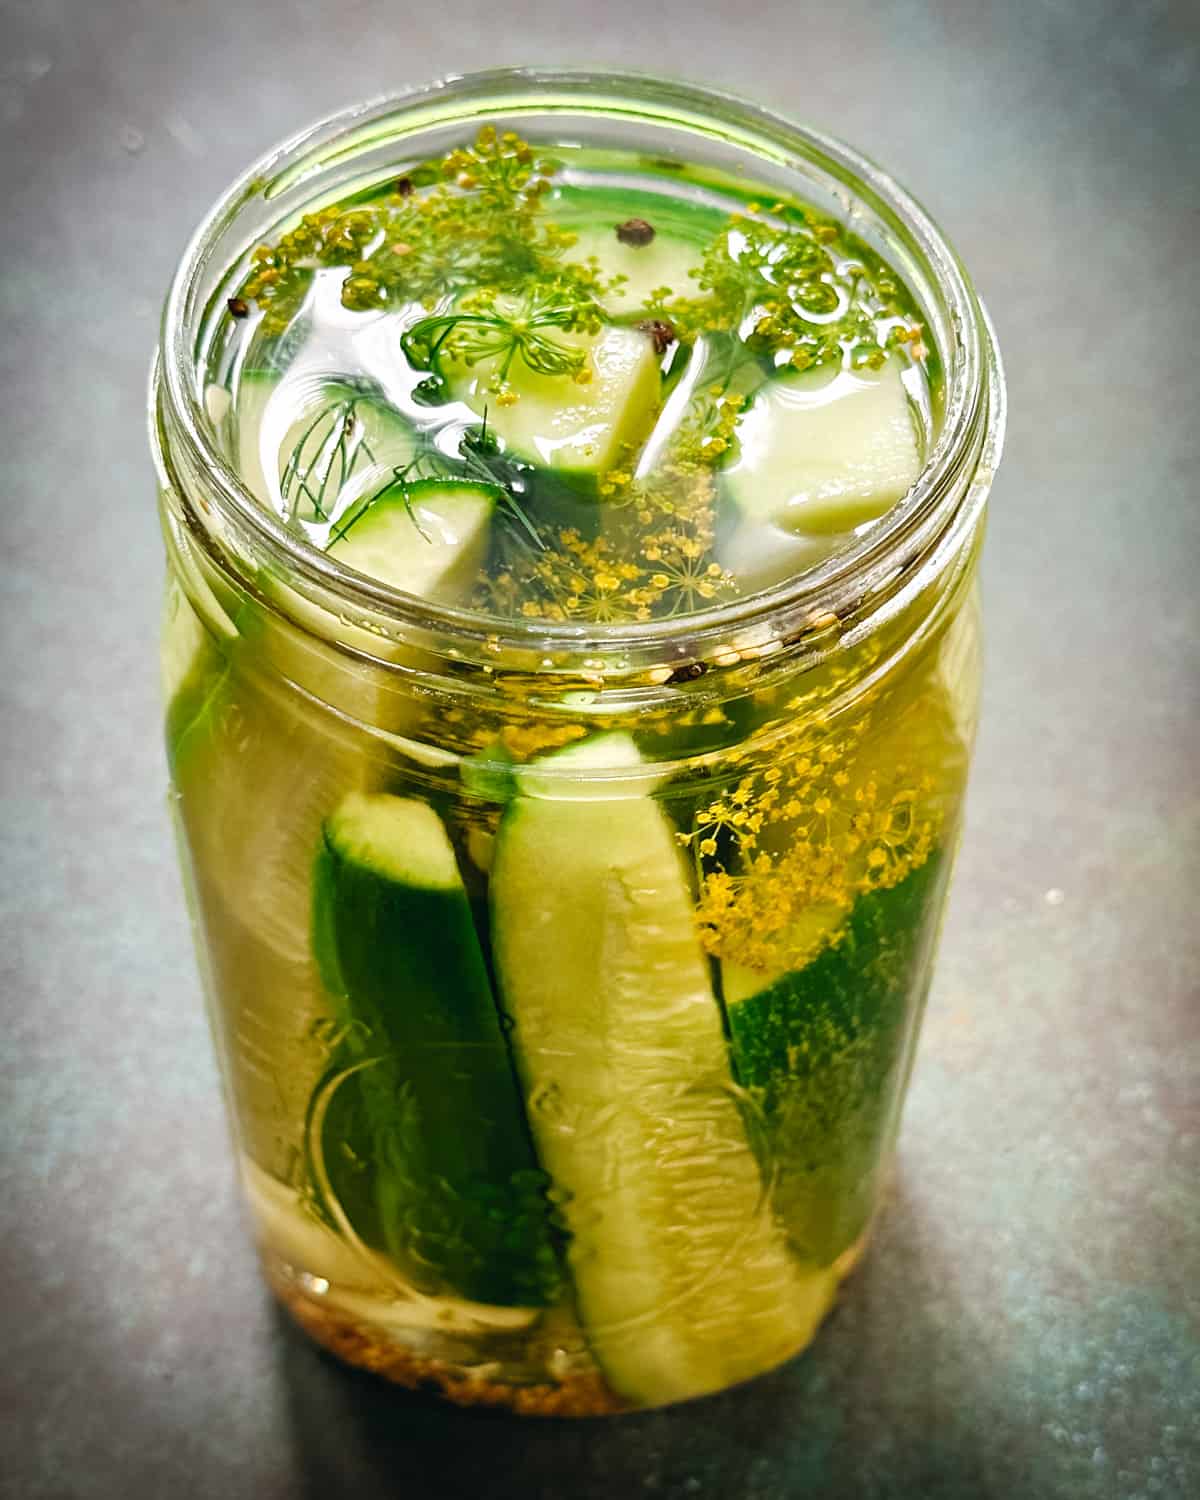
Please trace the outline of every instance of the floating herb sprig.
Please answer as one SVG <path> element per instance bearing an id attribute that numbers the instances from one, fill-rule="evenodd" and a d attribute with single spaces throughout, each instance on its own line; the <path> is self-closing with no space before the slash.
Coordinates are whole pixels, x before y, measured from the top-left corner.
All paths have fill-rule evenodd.
<path id="1" fill-rule="evenodd" d="M 314 521 L 329 520 L 331 508 L 326 502 L 336 467 L 337 477 L 332 489 L 333 500 L 340 495 L 361 459 L 374 463 L 375 457 L 362 425 L 356 418 L 360 398 L 355 396 L 340 400 L 322 409 L 300 436 L 290 453 L 280 477 L 280 492 L 290 514 L 294 514 L 298 500 L 305 499 L 311 505 Z"/>
<path id="2" fill-rule="evenodd" d="M 505 459 L 488 428 L 486 408 L 481 425 L 464 433 L 456 456 L 447 455 L 431 443 L 425 441 L 406 464 L 393 466 L 390 478 L 371 495 L 348 511 L 330 531 L 329 546 L 343 539 L 362 518 L 387 496 L 395 494 L 400 497 L 418 533 L 429 543 L 433 540 L 422 526 L 412 499 L 412 487 L 427 481 L 474 483 L 496 490 L 501 517 L 509 522 L 527 547 L 541 549 L 546 545 L 521 503 L 522 481 L 514 466 Z"/>
<path id="3" fill-rule="evenodd" d="M 582 383 L 591 377 L 585 349 L 554 336 L 553 331 L 597 333 L 601 327 L 600 311 L 590 290 L 555 282 L 547 284 L 533 282 L 509 293 L 495 287 L 482 288 L 462 298 L 450 313 L 421 319 L 402 336 L 403 351 L 411 363 L 441 376 L 443 359 L 471 368 L 485 361 L 493 362 L 488 385 L 503 404 L 515 399 L 508 381 L 513 365 L 518 362 L 537 375 L 568 376 Z"/>
<path id="4" fill-rule="evenodd" d="M 896 300 L 899 289 L 884 265 L 864 249 L 848 246 L 840 228 L 798 208 L 776 203 L 765 217 L 757 205 L 750 205 L 746 214 L 735 214 L 710 243 L 693 275 L 700 294 L 680 296 L 663 287 L 654 297 L 650 311 L 671 324 L 680 338 L 689 342 L 704 334 L 734 334 L 750 353 L 799 370 L 848 358 L 853 366 L 881 367 L 888 355 L 879 334 L 881 322 L 891 321 L 884 342 L 892 345 L 920 335 Z"/>
<path id="5" fill-rule="evenodd" d="M 564 264 L 563 253 L 575 243 L 575 235 L 546 219 L 542 205 L 557 164 L 537 157 L 530 146 L 514 134 L 484 126 L 472 147 L 459 148 L 400 179 L 392 193 L 373 204 L 346 209 L 335 206 L 305 216 L 274 245 L 260 245 L 253 253 L 250 273 L 240 295 L 264 308 L 263 332 L 272 337 L 284 331 L 305 300 L 313 269 L 322 265 L 348 268 L 341 299 L 348 309 L 366 310 L 419 303 L 432 308 L 445 296 L 482 287 L 506 291 L 536 283 L 590 295 L 604 283 L 596 266 L 589 263 Z"/>
<path id="6" fill-rule="evenodd" d="M 525 482 L 522 470 L 504 455 L 488 425 L 485 406 L 481 425 L 466 432 L 460 442 L 458 460 L 466 477 L 478 483 L 494 485 L 500 493 L 502 514 L 512 523 L 524 542 L 536 551 L 545 551 L 546 543 L 521 504 L 520 497 L 524 492 Z"/>

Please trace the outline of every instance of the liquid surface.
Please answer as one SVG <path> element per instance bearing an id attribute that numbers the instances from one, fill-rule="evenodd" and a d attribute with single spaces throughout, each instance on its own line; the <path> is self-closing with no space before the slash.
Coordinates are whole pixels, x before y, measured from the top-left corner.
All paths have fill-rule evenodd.
<path id="1" fill-rule="evenodd" d="M 208 385 L 208 403 L 234 462 L 257 497 L 313 543 L 397 587 L 499 616 L 617 623 L 676 616 L 753 593 L 807 569 L 885 515 L 916 479 L 932 428 L 930 362 L 910 300 L 893 271 L 837 224 L 798 202 L 752 202 L 682 166 L 564 146 L 543 154 L 485 127 L 476 142 L 355 198 L 308 215 L 255 252 Z M 449 503 L 455 481 L 475 499 Z"/>

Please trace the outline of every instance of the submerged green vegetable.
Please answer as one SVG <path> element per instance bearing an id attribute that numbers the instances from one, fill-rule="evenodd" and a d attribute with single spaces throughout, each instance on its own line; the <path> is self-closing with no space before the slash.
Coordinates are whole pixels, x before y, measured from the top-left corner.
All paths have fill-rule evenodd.
<path id="1" fill-rule="evenodd" d="M 744 970 L 726 988 L 725 998 L 735 1069 L 751 1100 L 748 1115 L 776 1211 L 801 1256 L 819 1265 L 830 1264 L 857 1240 L 867 1226 L 902 1079 L 901 1061 L 928 974 L 948 869 L 946 857 L 937 852 L 895 886 L 859 896 L 836 940 L 803 968 L 759 989 L 748 989 L 752 977 Z"/>
<path id="2" fill-rule="evenodd" d="M 380 794 L 351 796 L 327 821 L 314 876 L 314 941 L 326 986 L 339 999 L 345 1036 L 334 1064 L 331 1098 L 344 1092 L 334 1116 L 316 1120 L 322 1177 L 357 1235 L 384 1250 L 419 1288 L 501 1305 L 540 1305 L 553 1299 L 561 1277 L 550 1228 L 545 1179 L 534 1159 L 472 915 L 451 845 L 436 813 L 422 802 Z"/>

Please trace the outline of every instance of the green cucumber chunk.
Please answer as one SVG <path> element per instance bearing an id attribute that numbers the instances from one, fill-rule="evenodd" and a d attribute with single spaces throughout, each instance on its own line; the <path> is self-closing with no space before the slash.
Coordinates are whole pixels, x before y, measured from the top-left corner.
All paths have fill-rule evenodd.
<path id="1" fill-rule="evenodd" d="M 428 480 L 410 484 L 394 484 L 335 527 L 327 551 L 340 562 L 385 584 L 427 598 L 459 598 L 474 585 L 487 553 L 490 526 L 500 492 L 495 487 L 451 481 Z"/>
<path id="2" fill-rule="evenodd" d="M 651 1403 L 695 1397 L 766 1370 L 804 1347 L 833 1296 L 832 1273 L 806 1274 L 796 1265 L 769 1213 L 734 1091 L 722 1023 L 698 940 L 687 880 L 672 826 L 647 790 L 650 774 L 628 736 L 611 733 L 517 770 L 518 792 L 500 822 L 491 882 L 493 946 L 503 1003 L 514 1024 L 512 1040 L 539 1156 L 563 1198 L 578 1309 L 593 1352 L 614 1389 L 633 1401 Z"/>
<path id="3" fill-rule="evenodd" d="M 393 587 L 423 597 L 453 604 L 469 593 L 485 561 L 498 492 L 492 486 L 446 481 L 423 481 L 409 485 L 393 483 L 332 529 L 328 552 L 346 565 Z M 272 573 L 259 579 L 262 590 L 281 613 L 248 603 L 238 616 L 244 651 L 309 695 L 364 724 L 394 737 L 406 734 L 413 715 L 405 684 L 380 663 L 401 662 L 404 650 L 393 640 L 340 618 L 336 619 Z M 321 643 L 329 635 L 351 649 L 353 656 Z"/>
<path id="4" fill-rule="evenodd" d="M 697 296 L 699 287 L 691 273 L 700 267 L 706 246 L 728 221 L 724 211 L 699 203 L 684 203 L 658 194 L 590 187 L 584 190 L 565 186 L 553 193 L 548 210 L 556 222 L 576 235 L 576 241 L 563 255 L 570 263 L 596 263 L 603 278 L 624 278 L 599 300 L 611 318 L 630 318 L 647 311 L 654 300 L 651 295 L 667 287 L 673 297 Z M 655 233 L 648 243 L 627 243 L 618 236 L 617 227 L 635 219 L 649 224 Z"/>
<path id="5" fill-rule="evenodd" d="M 648 245 L 638 246 L 621 243 L 612 225 L 599 228 L 579 229 L 576 243 L 569 252 L 571 261 L 585 261 L 594 258 L 605 276 L 623 279 L 601 296 L 601 304 L 610 316 L 625 317 L 647 312 L 654 299 L 652 295 L 668 287 L 675 296 L 695 295 L 698 286 L 689 274 L 702 260 L 702 249 L 693 242 L 678 240 L 659 232 Z"/>
<path id="6" fill-rule="evenodd" d="M 835 371 L 822 368 L 765 382 L 738 422 L 738 458 L 724 473 L 725 488 L 746 523 L 773 524 L 805 538 L 828 538 L 851 534 L 857 527 L 881 517 L 902 498 L 915 481 L 921 466 L 918 434 L 903 382 L 901 361 L 893 357 L 881 370 Z"/>
<path id="7" fill-rule="evenodd" d="M 342 1205 L 360 1237 L 382 1249 L 422 1291 L 451 1291 L 473 1301 L 508 1306 L 539 1306 L 553 1300 L 560 1279 L 543 1174 L 537 1169 L 486 968 L 453 848 L 440 818 L 426 803 L 384 794 L 351 794 L 327 820 L 314 878 L 314 939 L 325 981 L 343 1006 L 347 1076 L 340 1088 L 358 1091 L 367 1135 L 368 1177 L 375 1200 L 366 1224 L 354 1224 L 353 1208 Z M 349 1157 L 362 1162 L 363 1145 L 357 1124 L 352 1142 L 321 1141 L 327 1179 L 337 1187 L 339 1147 L 350 1145 Z"/>
<path id="8" fill-rule="evenodd" d="M 650 336 L 636 329 L 608 326 L 595 335 L 555 331 L 555 342 L 582 351 L 590 378 L 581 383 L 569 374 L 543 374 L 532 370 L 519 358 L 513 361 L 505 378 L 513 400 L 507 405 L 491 389 L 500 372 L 499 356 L 482 359 L 469 366 L 446 361 L 445 371 L 451 394 L 483 416 L 512 452 L 534 464 L 568 474 L 592 476 L 614 466 L 626 452 L 639 447 L 653 426 L 662 395 L 659 365 Z"/>
<path id="9" fill-rule="evenodd" d="M 752 1102 L 748 1110 L 765 1175 L 773 1183 L 772 1203 L 798 1254 L 817 1265 L 831 1265 L 867 1228 L 904 1082 L 906 1044 L 923 1002 L 949 867 L 946 855 L 935 853 L 897 885 L 859 896 L 835 941 L 799 971 L 765 982 L 748 970 L 723 966 L 724 996 L 736 1073 Z"/>

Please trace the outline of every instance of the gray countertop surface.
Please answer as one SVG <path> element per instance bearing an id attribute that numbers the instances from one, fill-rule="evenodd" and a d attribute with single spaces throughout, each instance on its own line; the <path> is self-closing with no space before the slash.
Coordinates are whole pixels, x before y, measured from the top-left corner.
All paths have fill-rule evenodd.
<path id="1" fill-rule="evenodd" d="M 105 1497 L 623 1497 L 773 1500 L 777 1497 L 1182 1497 L 1200 1493 L 1200 735 L 1200 433 L 1197 241 L 1200 236 L 1200 8 L 1183 0 L 1017 3 L 548 3 L 400 5 L 394 0 L 0 0 L 0 427 L 3 431 L 0 722 L 2 989 L 0 1492 L 27 1500 Z M 161 295 L 192 226 L 227 180 L 276 139 L 340 103 L 450 71 L 537 60 L 639 66 L 717 83 L 839 133 L 889 165 L 954 237 L 994 314 L 1009 369 L 1011 436 L 994 497 L 984 574 L 989 636 L 984 721 L 959 872 L 888 1210 L 869 1260 L 813 1350 L 771 1378 L 689 1408 L 606 1423 L 541 1424 L 457 1413 L 342 1371 L 286 1327 L 260 1288 L 235 1201 L 224 1126 L 165 812 L 154 649 L 162 571 L 142 399 Z"/>

